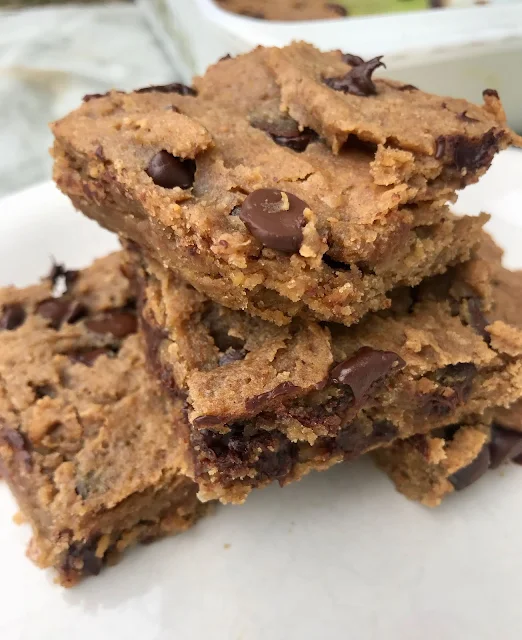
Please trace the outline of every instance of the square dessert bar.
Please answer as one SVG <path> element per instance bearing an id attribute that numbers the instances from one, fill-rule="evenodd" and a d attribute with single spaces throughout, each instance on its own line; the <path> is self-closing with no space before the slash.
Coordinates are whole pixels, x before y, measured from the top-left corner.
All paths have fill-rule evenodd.
<path id="1" fill-rule="evenodd" d="M 124 272 L 121 253 L 99 260 L 83 271 L 66 271 L 57 265 L 43 283 L 25 289 L 7 288 L 0 290 L 0 468 L 34 533 L 28 551 L 30 558 L 41 567 L 55 567 L 60 584 L 71 586 L 83 576 L 97 574 L 106 562 L 111 562 L 128 546 L 187 529 L 207 510 L 196 498 L 197 486 L 182 473 L 184 421 L 182 402 L 169 399 L 145 373 L 142 343 L 136 332 L 135 296 Z"/>
<path id="2" fill-rule="evenodd" d="M 439 506 L 446 496 L 456 491 L 460 491 L 475 483 L 490 469 L 496 469 L 506 462 L 511 461 L 522 465 L 522 402 L 518 401 L 512 408 L 495 412 L 492 422 L 454 425 L 425 435 L 419 434 L 404 440 L 398 440 L 389 447 L 377 450 L 372 454 L 378 466 L 387 473 L 399 492 L 409 498 L 431 507 Z"/>
<path id="3" fill-rule="evenodd" d="M 446 495 L 463 489 L 474 483 L 490 468 L 496 468 L 509 459 L 522 465 L 522 399 L 518 401 L 509 408 L 497 408 L 489 418 L 485 417 L 479 424 L 456 424 L 426 435 L 417 435 L 403 441 L 399 440 L 389 446 L 373 453 L 376 462 L 390 477 L 401 493 L 428 506 L 438 506 Z M 494 299 L 488 314 L 492 320 L 499 319 L 512 326 L 520 328 L 522 324 L 522 271 L 512 272 L 502 268 L 498 259 L 491 264 L 491 277 L 494 284 Z"/>
<path id="4" fill-rule="evenodd" d="M 351 325 L 369 312 L 389 307 L 391 293 L 401 285 L 411 286 L 468 258 L 477 241 L 481 221 L 455 220 L 448 212 L 447 201 L 454 199 L 456 190 L 476 181 L 488 168 L 496 151 L 520 140 L 508 129 L 497 93 L 486 91 L 484 106 L 429 94 L 390 80 L 371 80 L 379 61 L 364 61 L 338 52 L 322 53 L 302 42 L 283 49 L 262 49 L 217 63 L 191 87 L 176 84 L 145 88 L 132 93 L 112 92 L 103 96 L 88 96 L 81 107 L 53 125 L 56 183 L 79 210 L 109 229 L 139 244 L 158 262 L 177 273 L 201 293 L 227 307 L 241 310 L 283 326 L 296 316 Z"/>
<path id="5" fill-rule="evenodd" d="M 189 422 L 188 460 L 202 500 L 217 498 L 224 502 L 242 502 L 251 490 L 277 480 L 283 485 L 314 469 L 323 469 L 392 441 L 468 419 L 492 406 L 512 404 L 522 393 L 522 331 L 499 320 L 491 324 L 486 319 L 492 293 L 487 260 L 477 258 L 416 288 L 399 291 L 390 310 L 369 315 L 353 327 L 296 321 L 282 327 L 218 305 L 135 249 L 131 253 L 139 263 L 140 319 L 148 350 L 148 360 L 155 375 L 172 395 L 185 397 Z"/>

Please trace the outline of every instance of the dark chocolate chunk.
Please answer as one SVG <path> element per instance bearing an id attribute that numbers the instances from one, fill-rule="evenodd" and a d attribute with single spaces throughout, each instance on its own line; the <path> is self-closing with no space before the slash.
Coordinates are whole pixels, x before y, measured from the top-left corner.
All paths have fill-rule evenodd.
<path id="1" fill-rule="evenodd" d="M 382 56 L 379 56 L 370 60 L 357 65 L 343 76 L 336 78 L 325 78 L 324 83 L 332 89 L 358 96 L 365 97 L 377 94 L 377 89 L 375 84 L 372 79 L 372 75 L 377 68 L 386 66 L 381 62 Z"/>
<path id="2" fill-rule="evenodd" d="M 415 86 L 411 84 L 408 84 L 398 87 L 398 90 L 404 92 L 414 91 L 418 91 L 418 87 Z"/>
<path id="3" fill-rule="evenodd" d="M 497 91 L 498 90 L 488 88 L 483 91 L 483 97 L 489 96 L 490 97 L 494 97 L 498 99 L 499 99 L 499 95 Z"/>
<path id="4" fill-rule="evenodd" d="M 227 365 L 233 362 L 240 361 L 244 359 L 247 353 L 245 349 L 239 349 L 229 348 L 222 354 L 221 354 L 218 360 L 218 365 L 223 366 Z"/>
<path id="5" fill-rule="evenodd" d="M 344 53 L 343 52 L 342 57 L 343 62 L 353 67 L 358 66 L 364 64 L 364 60 L 362 57 L 352 54 L 348 53 Z"/>
<path id="6" fill-rule="evenodd" d="M 91 541 L 84 542 L 75 541 L 70 545 L 62 565 L 62 571 L 67 576 L 74 576 L 75 574 L 95 576 L 99 574 L 103 564 L 103 558 L 96 556 L 96 547 L 100 536 L 95 536 Z"/>
<path id="7" fill-rule="evenodd" d="M 255 113 L 250 118 L 250 124 L 254 127 L 266 132 L 277 145 L 289 148 L 297 152 L 303 152 L 307 147 L 309 143 L 317 139 L 317 135 L 312 129 L 306 128 L 300 132 L 297 122 L 290 117 L 282 114 L 274 118 L 267 114 L 259 114 Z"/>
<path id="8" fill-rule="evenodd" d="M 307 224 L 304 215 L 307 204 L 293 194 L 275 189 L 258 189 L 250 194 L 242 204 L 239 216 L 254 237 L 258 239 L 264 246 L 289 253 L 295 253 L 299 251 L 303 238 L 302 228 Z"/>
<path id="9" fill-rule="evenodd" d="M 348 16 L 348 10 L 343 6 L 339 4 L 335 3 L 326 3 L 325 6 L 327 8 L 334 12 L 334 13 L 340 17 L 344 17 Z"/>
<path id="10" fill-rule="evenodd" d="M 491 437 L 489 445 L 490 455 L 490 468 L 494 469 L 499 467 L 503 462 L 514 459 L 522 454 L 522 433 L 505 429 L 498 425 L 494 424 L 491 429 Z"/>
<path id="11" fill-rule="evenodd" d="M 196 164 L 193 159 L 183 159 L 175 156 L 164 150 L 162 150 L 154 155 L 146 168 L 146 172 L 156 185 L 164 188 L 171 189 L 177 187 L 184 189 L 192 187 L 195 178 Z"/>
<path id="12" fill-rule="evenodd" d="M 339 433 L 335 440 L 336 445 L 345 455 L 345 459 L 349 459 L 360 455 L 365 452 L 368 448 L 391 441 L 397 436 L 397 429 L 391 422 L 385 421 L 379 421 L 373 424 L 371 433 L 368 433 L 364 427 L 359 421 L 355 420 L 344 427 Z"/>
<path id="13" fill-rule="evenodd" d="M 172 83 L 164 85 L 153 85 L 141 88 L 134 91 L 136 93 L 147 93 L 151 92 L 168 93 L 175 93 L 184 96 L 197 96 L 197 91 L 191 87 L 180 83 L 174 82 L 176 83 Z"/>
<path id="14" fill-rule="evenodd" d="M 267 478 L 281 481 L 289 475 L 297 459 L 298 452 L 297 445 L 288 441 L 278 443 L 279 447 L 274 451 L 264 451 L 260 456 L 255 466 L 258 474 Z"/>
<path id="15" fill-rule="evenodd" d="M 245 404 L 247 412 L 257 412 L 262 408 L 264 408 L 269 403 L 276 399 L 282 400 L 285 397 L 295 395 L 294 392 L 299 390 L 299 387 L 288 381 L 279 384 L 273 389 L 248 399 Z"/>
<path id="16" fill-rule="evenodd" d="M 15 453 L 15 458 L 20 462 L 28 469 L 32 467 L 32 462 L 30 453 L 32 448 L 31 444 L 23 433 L 16 429 L 5 426 L 0 428 L 0 438 L 6 442 Z"/>
<path id="17" fill-rule="evenodd" d="M 99 356 L 104 355 L 110 356 L 114 355 L 114 351 L 109 348 L 95 348 L 93 349 L 70 352 L 67 354 L 71 361 L 80 363 L 90 367 L 92 366 Z"/>
<path id="18" fill-rule="evenodd" d="M 26 316 L 25 308 L 20 303 L 14 303 L 5 306 L 2 308 L 2 312 L 0 316 L 0 330 L 6 330 L 11 331 L 16 329 L 24 323 Z"/>
<path id="19" fill-rule="evenodd" d="M 495 154 L 498 150 L 498 135 L 493 130 L 489 130 L 481 139 L 475 139 L 469 138 L 463 135 L 456 135 L 438 136 L 436 143 L 435 159 L 444 160 L 450 161 L 460 172 L 464 169 L 475 171 L 489 166 Z"/>
<path id="20" fill-rule="evenodd" d="M 459 470 L 448 478 L 451 483 L 457 492 L 464 489 L 478 480 L 489 469 L 490 463 L 490 453 L 488 445 L 486 444 L 475 459 L 466 467 Z"/>
<path id="21" fill-rule="evenodd" d="M 199 429 L 204 429 L 202 428 L 226 424 L 229 419 L 229 416 L 209 415 L 203 415 L 195 418 L 192 422 L 193 426 Z"/>
<path id="22" fill-rule="evenodd" d="M 467 111 L 463 111 L 462 113 L 457 114 L 457 118 L 462 121 L 471 123 L 474 122 L 479 122 L 479 120 L 475 118 L 471 117 L 467 115 Z"/>
<path id="23" fill-rule="evenodd" d="M 36 312 L 41 316 L 48 320 L 50 325 L 54 329 L 59 329 L 63 323 L 73 324 L 82 318 L 87 314 L 87 308 L 82 304 L 75 300 L 63 298 L 49 298 L 42 301 L 37 307 Z"/>
<path id="24" fill-rule="evenodd" d="M 378 389 L 389 375 L 395 370 L 397 371 L 405 366 L 404 360 L 397 354 L 393 352 L 376 350 L 366 346 L 361 348 L 351 357 L 336 365 L 330 372 L 330 378 L 333 383 L 349 386 L 353 394 L 356 407 L 360 407 L 367 399 L 373 393 Z"/>
<path id="25" fill-rule="evenodd" d="M 88 329 L 94 333 L 101 334 L 110 334 L 117 338 L 122 339 L 131 334 L 136 333 L 137 329 L 137 319 L 134 313 L 116 309 L 107 311 L 101 316 L 87 320 L 85 324 Z"/>

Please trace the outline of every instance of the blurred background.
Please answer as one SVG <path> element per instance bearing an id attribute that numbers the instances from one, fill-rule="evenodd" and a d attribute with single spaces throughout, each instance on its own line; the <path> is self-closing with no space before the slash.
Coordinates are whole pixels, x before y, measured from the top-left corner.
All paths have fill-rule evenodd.
<path id="1" fill-rule="evenodd" d="M 519 81 L 522 67 L 522 0 L 339 0 L 333 3 L 322 0 L 142 0 L 106 3 L 89 0 L 79 4 L 35 0 L 31 2 L 0 0 L 0 187 L 0 197 L 51 177 L 48 150 L 52 140 L 46 124 L 77 106 L 85 93 L 103 92 L 112 88 L 126 89 L 181 80 L 185 82 L 225 54 L 236 55 L 258 44 L 281 45 L 295 39 L 305 39 L 324 49 L 338 48 L 365 57 L 384 54 L 389 75 L 438 93 L 461 96 L 480 102 L 482 88 L 490 87 L 499 90 L 513 127 L 522 133 L 522 92 Z"/>

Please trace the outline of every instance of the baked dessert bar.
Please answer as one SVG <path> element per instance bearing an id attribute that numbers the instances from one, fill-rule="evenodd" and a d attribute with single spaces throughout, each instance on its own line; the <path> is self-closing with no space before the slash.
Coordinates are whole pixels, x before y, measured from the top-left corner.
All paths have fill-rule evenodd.
<path id="1" fill-rule="evenodd" d="M 487 261 L 478 258 L 416 288 L 399 292 L 390 311 L 368 316 L 351 328 L 298 321 L 282 327 L 218 305 L 134 248 L 131 253 L 139 264 L 140 316 L 152 371 L 173 396 L 185 398 L 189 423 L 188 460 L 202 500 L 218 498 L 223 502 L 242 502 L 251 490 L 277 480 L 283 485 L 314 469 L 324 469 L 337 462 L 349 459 L 394 440 L 462 421 L 493 406 L 512 404 L 522 393 L 522 332 L 500 320 L 490 324 L 486 318 L 492 289 Z"/>
<path id="2" fill-rule="evenodd" d="M 39 567 L 55 567 L 60 584 L 70 587 L 83 576 L 97 574 L 106 562 L 111 562 L 128 546 L 187 529 L 207 510 L 196 498 L 197 486 L 183 474 L 185 420 L 182 401 L 170 399 L 145 374 L 143 350 L 137 331 L 135 296 L 123 269 L 121 252 L 99 260 L 83 271 L 68 271 L 57 265 L 41 284 L 23 289 L 11 287 L 0 290 L 0 468 L 34 533 L 27 553 Z"/>
<path id="3" fill-rule="evenodd" d="M 477 241 L 480 222 L 453 219 L 446 205 L 458 189 L 474 182 L 486 171 L 497 151 L 520 140 L 508 128 L 497 92 L 486 91 L 484 106 L 432 95 L 390 80 L 371 80 L 379 61 L 366 62 L 339 52 L 323 53 L 302 42 L 283 49 L 258 49 L 246 55 L 220 61 L 190 87 L 178 84 L 145 88 L 129 94 L 114 92 L 104 96 L 88 96 L 84 105 L 53 125 L 56 182 L 77 208 L 106 227 L 139 244 L 159 263 L 175 272 L 202 293 L 223 305 L 283 325 L 296 316 L 351 325 L 368 312 L 389 307 L 391 293 L 402 285 L 411 286 L 468 258 Z"/>

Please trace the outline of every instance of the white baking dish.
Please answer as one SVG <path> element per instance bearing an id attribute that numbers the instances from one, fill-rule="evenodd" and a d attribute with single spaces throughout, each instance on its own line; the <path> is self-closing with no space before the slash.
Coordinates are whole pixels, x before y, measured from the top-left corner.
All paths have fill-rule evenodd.
<path id="1" fill-rule="evenodd" d="M 193 75 L 203 73 L 207 66 L 226 54 L 235 55 L 249 50 L 257 45 L 282 46 L 294 40 L 307 40 L 322 49 L 339 49 L 367 57 L 384 54 L 389 74 L 425 89 L 448 95 L 462 96 L 476 101 L 480 99 L 482 89 L 489 87 L 499 89 L 512 125 L 522 132 L 522 91 L 520 87 L 522 63 L 522 1 L 498 0 L 485 6 L 431 10 L 337 19 L 294 22 L 280 22 L 257 20 L 224 11 L 211 0 L 137 0 L 153 29 L 184 80 L 188 82 Z"/>

